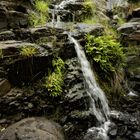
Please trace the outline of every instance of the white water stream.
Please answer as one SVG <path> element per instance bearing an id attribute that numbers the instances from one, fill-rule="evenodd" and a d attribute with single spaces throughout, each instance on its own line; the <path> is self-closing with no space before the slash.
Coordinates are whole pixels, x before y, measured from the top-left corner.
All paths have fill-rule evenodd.
<path id="1" fill-rule="evenodd" d="M 87 92 L 90 98 L 91 102 L 90 108 L 91 112 L 93 112 L 97 119 L 100 123 L 101 124 L 105 122 L 107 119 L 108 121 L 109 111 L 110 113 L 108 105 L 107 100 L 104 93 L 98 85 L 95 79 L 95 76 L 92 70 L 88 60 L 87 59 L 83 50 L 79 44 L 73 37 L 69 36 L 70 40 L 74 43 L 75 49 L 77 53 L 78 58 L 80 62 L 82 71 L 85 79 L 86 83 Z"/>
<path id="2" fill-rule="evenodd" d="M 73 37 L 69 35 L 69 39 L 74 43 L 75 48 L 79 61 L 81 65 L 81 67 L 86 84 L 86 90 L 88 95 L 90 99 L 90 109 L 91 113 L 93 113 L 98 121 L 99 125 L 99 127 L 94 127 L 89 129 L 88 132 L 91 133 L 95 133 L 95 131 L 99 131 L 98 132 L 96 136 L 97 139 L 107 140 L 108 139 L 107 134 L 108 128 L 110 124 L 109 117 L 110 110 L 109 109 L 107 100 L 104 93 L 97 83 L 95 79 L 95 76 L 92 70 L 89 62 L 86 57 L 85 53 L 81 46 L 79 45 L 78 41 L 73 38 Z"/>

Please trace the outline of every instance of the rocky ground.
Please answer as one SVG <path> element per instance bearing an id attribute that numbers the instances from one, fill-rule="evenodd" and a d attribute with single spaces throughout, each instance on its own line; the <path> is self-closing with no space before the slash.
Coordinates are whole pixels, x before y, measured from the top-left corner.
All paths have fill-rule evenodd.
<path id="1" fill-rule="evenodd" d="M 93 114 L 90 113 L 89 108 L 89 100 L 84 87 L 84 80 L 74 48 L 74 44 L 70 42 L 67 34 L 64 28 L 53 28 L 48 25 L 43 27 L 33 28 L 27 28 L 28 26 L 26 17 L 29 10 L 31 10 L 31 4 L 27 1 L 21 1 L 17 3 L 13 0 L 9 0 L 7 4 L 4 0 L 0 2 L 1 7 L 0 12 L 0 37 L 0 130 L 2 131 L 0 134 L 0 140 L 9 139 L 7 140 L 26 139 L 36 139 L 39 137 L 43 140 L 44 137 L 52 138 L 54 140 L 61 140 L 65 139 L 74 140 L 82 140 L 88 128 L 96 125 L 96 120 Z M 132 11 L 131 19 L 126 23 L 117 29 L 121 34 L 121 39 L 126 49 L 128 55 L 126 71 L 126 78 L 129 88 L 134 94 L 133 96 L 128 94 L 125 95 L 125 97 L 118 106 L 114 105 L 110 105 L 112 110 L 116 110 L 119 112 L 111 112 L 111 120 L 115 123 L 110 127 L 109 134 L 111 140 L 140 140 L 140 110 L 139 95 L 140 91 L 139 86 L 140 79 L 139 51 L 139 44 L 140 36 L 139 32 L 140 28 L 140 18 L 139 9 Z M 62 96 L 55 98 L 49 96 L 48 91 L 42 88 L 43 81 L 43 77 L 48 75 L 49 71 L 53 69 L 52 65 L 52 61 L 55 56 L 61 57 L 65 63 L 65 74 L 63 91 Z M 94 35 L 100 35 L 104 30 L 103 25 L 95 25 L 81 24 L 82 23 L 73 25 L 72 35 L 83 45 L 85 44 L 84 35 L 87 33 Z M 20 50 L 26 46 L 37 49 L 37 53 L 31 57 L 21 55 Z M 75 3 L 76 7 L 70 4 L 65 10 L 73 10 L 69 8 L 75 7 L 75 11 L 80 9 L 76 9 L 82 3 Z M 51 121 L 49 121 L 43 118 L 26 118 L 29 117 L 37 117 L 37 116 L 46 118 L 54 121 L 60 124 L 61 126 Z M 65 138 L 61 130 L 62 128 L 67 137 Z M 61 20 L 66 21 L 63 15 Z M 101 11 L 105 11 L 103 7 Z M 18 10 L 22 8 L 22 12 Z M 49 126 L 44 125 L 49 123 Z M 20 136 L 25 135 L 25 138 Z M 9 17 L 10 13 L 13 15 Z"/>

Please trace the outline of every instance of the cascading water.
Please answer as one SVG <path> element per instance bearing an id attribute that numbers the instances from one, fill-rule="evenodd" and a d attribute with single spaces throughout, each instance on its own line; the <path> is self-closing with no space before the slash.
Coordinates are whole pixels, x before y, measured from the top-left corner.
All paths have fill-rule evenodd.
<path id="1" fill-rule="evenodd" d="M 52 15 L 52 21 L 51 22 L 54 28 L 54 25 L 56 27 L 61 26 L 62 22 L 61 21 L 61 16 L 58 14 L 61 10 L 61 12 L 64 11 L 65 11 L 64 8 L 67 4 L 74 3 L 77 1 L 75 0 L 66 0 L 62 1 L 59 5 L 55 5 L 53 10 L 51 10 L 52 12 L 51 11 Z M 76 21 L 75 20 L 75 13 L 71 14 L 73 15 L 73 21 L 72 22 Z"/>
<path id="2" fill-rule="evenodd" d="M 96 117 L 98 121 L 99 125 L 99 127 L 94 127 L 89 129 L 88 132 L 91 133 L 97 131 L 98 131 L 98 133 L 96 137 L 98 140 L 98 137 L 103 140 L 107 140 L 108 138 L 106 132 L 107 134 L 108 127 L 110 123 L 109 120 L 109 115 L 110 111 L 109 109 L 107 100 L 104 93 L 98 85 L 95 79 L 95 77 L 90 65 L 83 50 L 79 44 L 73 37 L 69 35 L 69 39 L 74 43 L 75 49 L 80 63 L 84 78 L 85 78 L 86 86 L 87 93 L 90 99 L 90 109 L 91 113 L 93 113 Z"/>

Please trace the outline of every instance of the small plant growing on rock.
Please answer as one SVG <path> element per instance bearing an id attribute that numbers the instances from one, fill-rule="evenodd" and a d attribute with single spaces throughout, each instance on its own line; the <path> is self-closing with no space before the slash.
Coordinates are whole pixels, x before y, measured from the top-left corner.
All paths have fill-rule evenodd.
<path id="1" fill-rule="evenodd" d="M 43 13 L 47 13 L 48 11 L 48 6 L 47 2 L 46 2 L 42 0 L 36 0 L 35 3 L 35 7 L 38 12 Z"/>
<path id="2" fill-rule="evenodd" d="M 87 0 L 83 3 L 84 9 L 83 8 L 84 12 L 85 10 L 83 20 L 85 20 L 85 19 L 93 17 L 94 13 L 95 15 L 96 8 L 94 2 L 91 0 Z"/>
<path id="3" fill-rule="evenodd" d="M 87 41 L 86 46 L 86 52 L 91 61 L 94 62 L 95 70 L 97 73 L 99 82 L 106 93 L 112 98 L 119 98 L 125 93 L 124 88 L 122 84 L 124 79 L 124 75 L 123 68 L 125 65 L 126 56 L 123 50 L 123 48 L 119 42 L 111 36 L 105 35 L 97 37 L 95 37 L 91 35 L 87 35 L 86 38 Z"/>
<path id="4" fill-rule="evenodd" d="M 123 49 L 120 43 L 118 42 L 111 36 L 104 35 L 104 36 L 95 37 L 91 35 L 87 35 L 86 38 L 87 42 L 86 47 L 86 51 L 87 53 L 92 59 L 93 60 L 98 63 L 101 69 L 105 72 L 113 72 L 120 68 L 124 66 L 125 59 L 125 55 L 123 51 Z"/>
<path id="5" fill-rule="evenodd" d="M 50 93 L 50 96 L 56 97 L 60 95 L 62 92 L 62 87 L 64 83 L 63 79 L 64 63 L 62 59 L 60 58 L 56 59 L 54 59 L 52 63 L 53 63 L 54 71 L 54 72 L 49 75 L 48 78 L 46 78 L 45 82 L 44 87 L 47 88 Z"/>
<path id="6" fill-rule="evenodd" d="M 29 21 L 30 25 L 35 26 L 40 25 L 44 25 L 46 23 L 49 16 L 48 15 L 48 11 L 49 7 L 48 9 L 48 3 L 42 0 L 36 0 L 34 5 L 35 9 L 35 12 L 31 12 L 29 15 Z"/>
<path id="7" fill-rule="evenodd" d="M 20 50 L 20 55 L 24 56 L 25 57 L 31 57 L 37 54 L 38 52 L 37 48 L 35 48 L 32 46 L 24 46 L 26 47 L 22 47 Z"/>

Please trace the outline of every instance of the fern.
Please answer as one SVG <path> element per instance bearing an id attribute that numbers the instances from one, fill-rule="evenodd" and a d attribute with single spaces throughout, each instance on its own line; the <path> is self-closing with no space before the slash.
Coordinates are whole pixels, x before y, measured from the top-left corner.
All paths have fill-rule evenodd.
<path id="1" fill-rule="evenodd" d="M 113 72 L 120 68 L 124 66 L 125 62 L 125 55 L 123 51 L 123 48 L 120 43 L 115 40 L 112 36 L 103 36 L 95 37 L 90 35 L 86 35 L 86 41 L 87 39 L 86 47 L 86 51 L 88 55 L 92 58 L 92 60 L 96 61 L 99 65 L 101 69 L 105 72 Z"/>
<path id="2" fill-rule="evenodd" d="M 46 78 L 44 86 L 46 87 L 44 88 L 47 88 L 50 94 L 50 96 L 56 97 L 60 95 L 62 92 L 62 87 L 64 83 L 63 79 L 64 63 L 62 59 L 58 58 L 59 59 L 54 59 L 52 63 L 53 63 L 54 71 L 54 72 L 49 75 L 48 78 Z"/>

